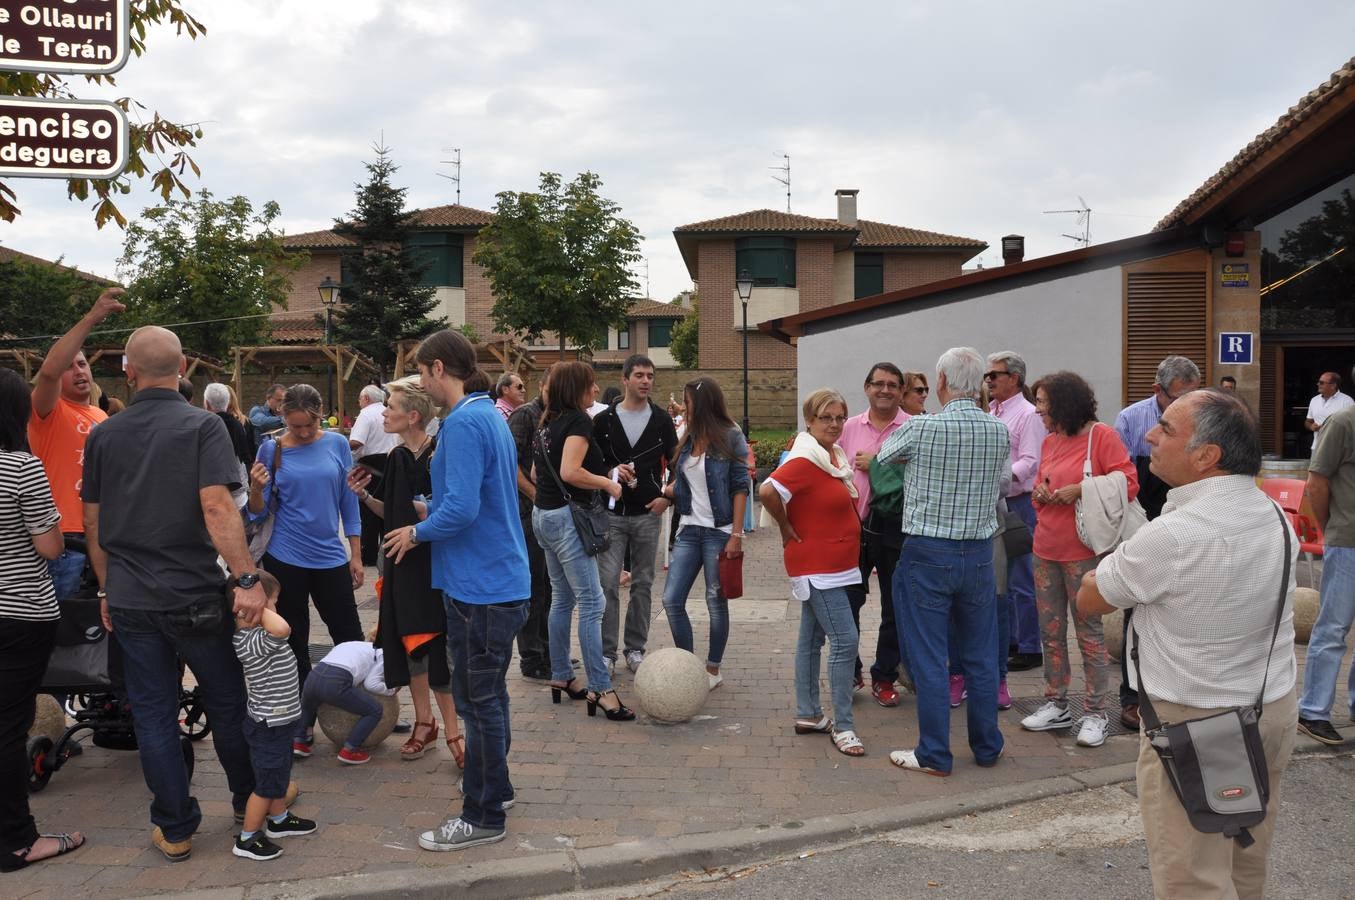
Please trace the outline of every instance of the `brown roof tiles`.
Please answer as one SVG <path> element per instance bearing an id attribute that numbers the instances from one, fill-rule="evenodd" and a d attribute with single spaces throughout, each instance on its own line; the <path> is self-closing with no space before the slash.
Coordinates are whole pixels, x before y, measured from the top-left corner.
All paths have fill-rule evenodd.
<path id="1" fill-rule="evenodd" d="M 687 308 L 676 304 L 662 302 L 647 298 L 643 298 L 634 302 L 627 312 L 627 319 L 684 318 L 691 311 Z"/>
<path id="2" fill-rule="evenodd" d="M 674 229 L 674 234 L 703 233 L 711 234 L 760 232 L 767 233 L 834 233 L 849 234 L 858 230 L 852 226 L 845 225 L 833 219 L 818 218 L 766 209 L 762 209 L 684 225 Z"/>
<path id="3" fill-rule="evenodd" d="M 860 234 L 855 246 L 888 248 L 901 247 L 958 248 L 982 250 L 987 248 L 987 243 L 980 240 L 928 231 L 902 226 L 886 224 L 862 219 L 859 223 Z"/>
<path id="4" fill-rule="evenodd" d="M 457 204 L 450 204 L 411 211 L 410 225 L 415 229 L 427 229 L 442 228 L 476 230 L 494 221 L 494 213 Z M 338 250 L 355 248 L 359 245 L 353 238 L 339 234 L 332 229 L 284 236 L 283 244 L 287 249 Z"/>

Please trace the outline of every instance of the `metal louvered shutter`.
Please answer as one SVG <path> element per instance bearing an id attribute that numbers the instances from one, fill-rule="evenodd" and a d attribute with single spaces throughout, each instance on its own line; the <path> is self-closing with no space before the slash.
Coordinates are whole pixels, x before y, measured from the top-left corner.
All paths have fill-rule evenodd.
<path id="1" fill-rule="evenodd" d="M 1206 379 L 1209 359 L 1209 303 L 1207 270 L 1194 271 L 1126 271 L 1125 370 L 1123 403 L 1127 405 L 1152 393 L 1157 367 L 1166 356 L 1183 355 L 1196 362 Z"/>
<path id="2" fill-rule="evenodd" d="M 1263 452 L 1283 454 L 1283 411 L 1280 406 L 1283 365 L 1283 349 L 1277 342 L 1262 340 L 1260 347 L 1261 378 L 1260 382 L 1259 415 Z"/>

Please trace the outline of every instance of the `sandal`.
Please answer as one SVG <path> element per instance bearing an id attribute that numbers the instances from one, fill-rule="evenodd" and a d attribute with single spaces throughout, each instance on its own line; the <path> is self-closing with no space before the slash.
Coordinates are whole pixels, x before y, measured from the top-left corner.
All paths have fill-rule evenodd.
<path id="1" fill-rule="evenodd" d="M 806 718 L 796 718 L 794 726 L 795 733 L 800 735 L 818 733 L 828 734 L 832 732 L 834 722 L 825 715 L 817 720 Z"/>
<path id="2" fill-rule="evenodd" d="M 838 751 L 850 757 L 863 757 L 866 751 L 863 744 L 852 730 L 832 733 L 832 740 Z"/>
<path id="3" fill-rule="evenodd" d="M 0 872 L 12 872 L 24 868 L 32 863 L 39 862 L 72 852 L 83 846 L 86 840 L 84 836 L 77 832 L 75 833 L 40 834 L 39 838 L 57 840 L 57 851 L 51 855 L 35 859 L 29 858 L 37 842 L 19 852 L 0 856 Z"/>
<path id="4" fill-rule="evenodd" d="M 438 726 L 436 722 L 420 722 L 416 721 L 414 725 L 410 736 L 400 748 L 400 757 L 404 760 L 415 760 L 421 758 L 425 753 L 429 744 L 436 739 L 438 732 Z"/>
<path id="5" fill-rule="evenodd" d="M 464 769 L 465 750 L 464 745 L 464 734 L 458 733 L 447 738 L 446 743 L 449 750 L 452 754 L 456 765 L 459 769 Z"/>

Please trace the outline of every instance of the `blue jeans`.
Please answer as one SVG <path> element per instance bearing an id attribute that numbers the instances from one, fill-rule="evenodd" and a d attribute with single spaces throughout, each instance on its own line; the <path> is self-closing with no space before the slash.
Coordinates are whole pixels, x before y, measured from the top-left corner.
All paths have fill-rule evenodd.
<path id="1" fill-rule="evenodd" d="M 836 732 L 855 730 L 852 711 L 855 663 L 859 636 L 845 587 L 822 589 L 811 586 L 809 598 L 801 605 L 800 625 L 795 658 L 795 687 L 798 718 L 817 719 L 823 714 L 820 699 L 820 654 L 826 636 L 830 644 L 828 671 Z"/>
<path id="2" fill-rule="evenodd" d="M 530 599 L 493 604 L 467 604 L 448 596 L 445 601 L 448 624 L 447 643 L 453 666 L 452 687 L 457 710 L 464 722 L 465 752 L 463 775 L 463 806 L 459 818 L 474 826 L 494 830 L 503 829 L 506 822 L 502 804 L 514 797 L 506 758 L 511 747 L 510 707 L 505 675 L 511 660 L 514 639 L 529 615 Z"/>
<path id="3" fill-rule="evenodd" d="M 1035 596 L 1034 579 L 1034 553 L 1008 560 L 1008 595 L 1015 614 L 1016 623 L 1010 623 L 1012 641 L 1018 645 L 1018 652 L 1039 655 L 1042 651 L 1042 642 Z M 1034 534 L 1037 518 L 1029 493 L 1007 498 L 1008 509 L 1017 512 Z M 1005 654 L 1008 650 L 1005 645 L 999 649 Z"/>
<path id="4" fill-rule="evenodd" d="M 996 657 L 998 678 L 999 682 L 1006 681 L 1008 672 L 1008 653 L 1011 624 L 1009 595 L 998 594 L 996 600 L 997 644 Z M 963 668 L 960 664 L 956 635 L 955 621 L 953 617 L 950 623 L 948 637 L 949 671 L 950 675 L 965 675 Z"/>
<path id="5" fill-rule="evenodd" d="M 544 554 L 551 585 L 551 605 L 548 619 L 549 649 L 552 679 L 566 684 L 573 676 L 570 660 L 570 631 L 574 607 L 578 607 L 579 644 L 590 690 L 602 693 L 613 689 L 604 661 L 602 627 L 605 604 L 596 558 L 585 554 L 568 506 L 553 510 L 533 509 L 532 527 Z"/>
<path id="6" fill-rule="evenodd" d="M 65 550 L 57 557 L 48 561 L 48 570 L 53 583 L 56 598 L 60 600 L 74 596 L 78 592 L 83 571 L 87 561 L 87 556 L 77 551 Z"/>
<path id="7" fill-rule="evenodd" d="M 916 687 L 919 727 L 918 760 L 925 765 L 948 773 L 954 764 L 949 744 L 950 712 L 948 686 L 948 629 L 953 616 L 956 627 L 956 654 L 965 673 L 969 700 L 966 706 L 969 744 L 979 764 L 994 763 L 1003 748 L 1003 739 L 997 724 L 996 609 L 991 540 L 956 540 L 911 536 L 906 539 L 895 574 L 894 599 L 901 643 L 906 649 Z"/>
<path id="8" fill-rule="evenodd" d="M 340 666 L 329 664 L 322 661 L 313 668 L 301 693 L 301 717 L 295 729 L 298 737 L 305 741 L 308 732 L 314 727 L 320 706 L 327 703 L 359 717 L 344 740 L 344 747 L 350 750 L 359 749 L 380 722 L 383 712 L 382 704 L 363 687 L 355 684 L 353 674 Z"/>
<path id="9" fill-rule="evenodd" d="M 707 663 L 716 667 L 720 664 L 729 634 L 728 602 L 720 588 L 718 571 L 719 557 L 731 536 L 719 529 L 687 524 L 681 528 L 670 557 L 670 565 L 663 598 L 663 603 L 675 644 L 682 649 L 694 653 L 694 638 L 691 623 L 686 611 L 687 597 L 695 581 L 698 571 L 704 570 L 706 602 L 709 615 L 709 649 Z"/>
<path id="10" fill-rule="evenodd" d="M 1335 685 L 1346 649 L 1346 637 L 1355 619 L 1355 548 L 1327 546 L 1324 550 L 1323 566 L 1320 590 L 1320 610 L 1312 630 L 1308 646 L 1302 696 L 1299 702 L 1298 714 L 1301 718 L 1329 720 L 1335 697 Z M 1355 661 L 1347 678 L 1350 691 L 1351 715 L 1355 718 Z"/>
<path id="11" fill-rule="evenodd" d="M 246 702 L 243 674 L 228 632 L 196 633 L 184 620 L 183 611 L 162 612 L 114 608 L 110 609 L 115 636 L 123 650 L 125 684 L 132 711 L 144 778 L 152 794 L 150 817 L 169 841 L 182 841 L 195 833 L 202 817 L 197 800 L 189 794 L 189 781 L 183 759 L 179 726 L 180 678 L 178 663 L 180 657 L 193 672 L 199 685 L 200 698 L 212 725 L 214 749 L 226 775 L 236 811 L 242 811 L 256 783 L 243 730 Z"/>

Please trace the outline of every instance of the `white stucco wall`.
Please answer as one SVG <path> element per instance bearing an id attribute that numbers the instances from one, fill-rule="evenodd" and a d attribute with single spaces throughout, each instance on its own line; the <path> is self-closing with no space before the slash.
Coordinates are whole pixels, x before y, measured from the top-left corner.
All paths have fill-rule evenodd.
<path id="1" fill-rule="evenodd" d="M 798 406 L 811 391 L 828 386 L 843 392 L 852 415 L 864 410 L 863 384 L 869 364 L 885 359 L 904 369 L 925 372 L 935 391 L 935 363 L 944 351 L 955 346 L 972 346 L 984 354 L 1010 349 L 1025 358 L 1031 384 L 1043 374 L 1062 369 L 1074 370 L 1090 382 L 1098 399 L 1098 418 L 1111 423 L 1119 410 L 1123 379 L 1123 311 L 1121 267 L 1114 266 L 938 305 L 920 301 L 905 302 L 872 319 L 816 333 L 812 332 L 798 339 Z M 940 411 L 934 392 L 926 404 L 929 412 Z"/>

